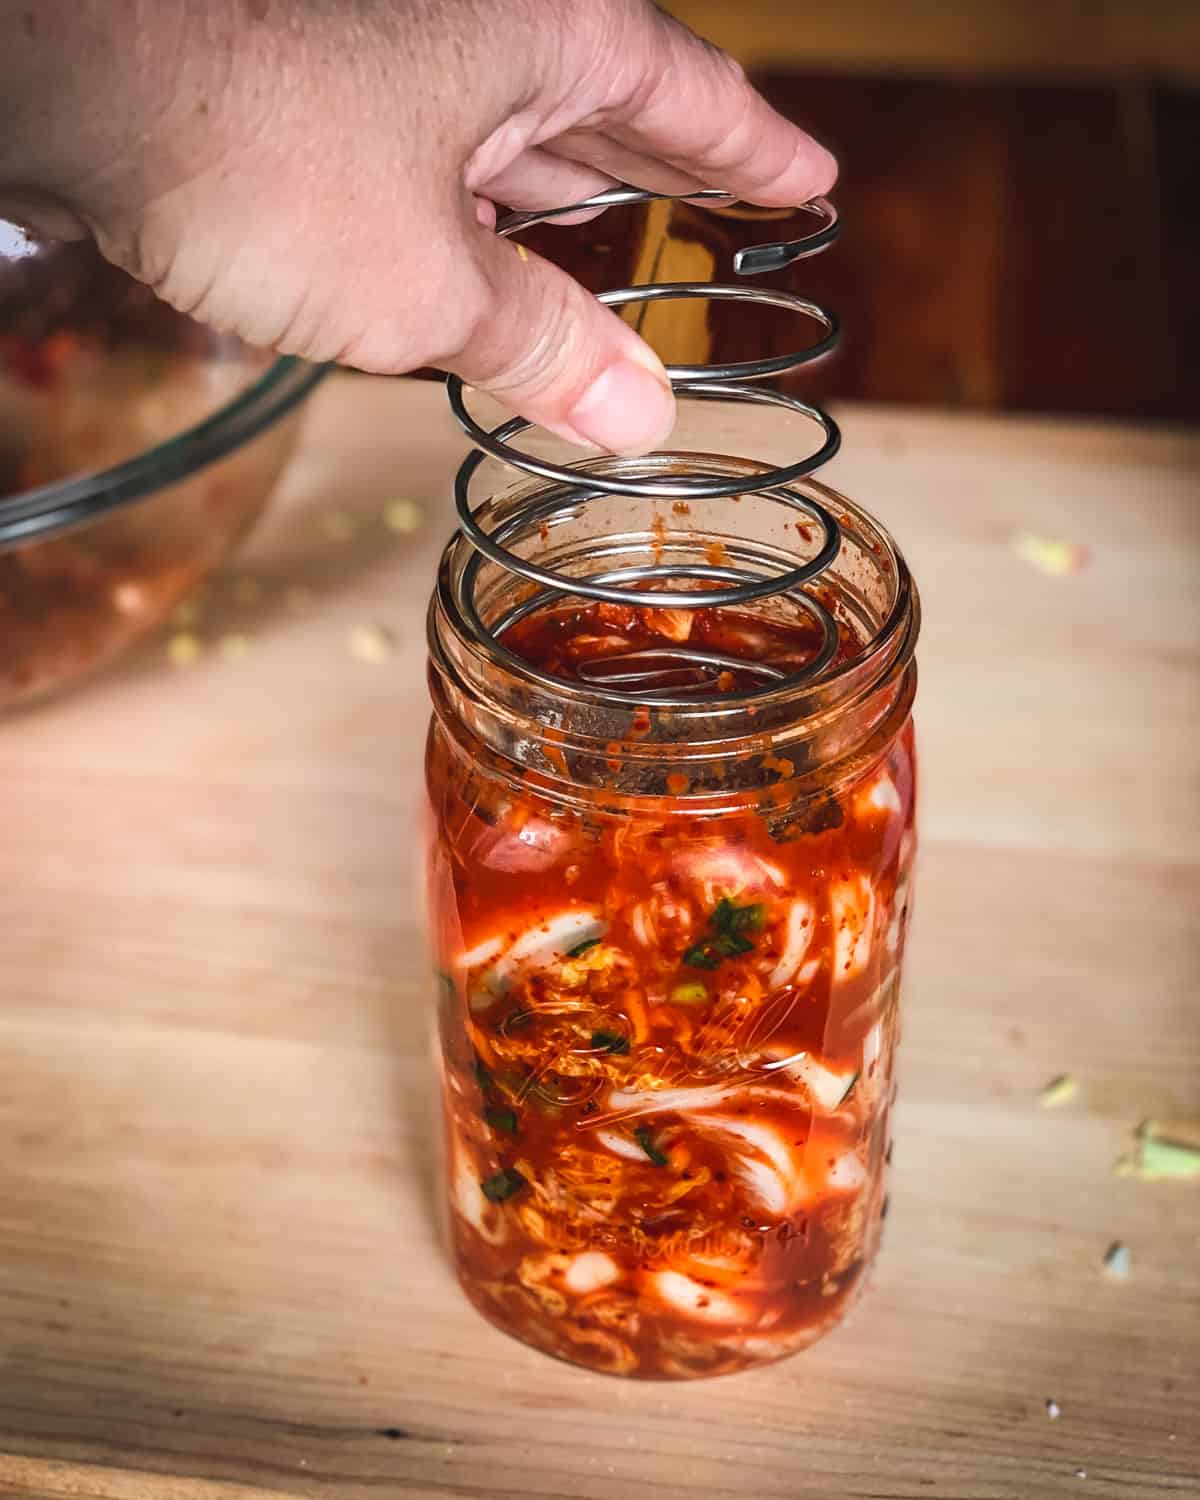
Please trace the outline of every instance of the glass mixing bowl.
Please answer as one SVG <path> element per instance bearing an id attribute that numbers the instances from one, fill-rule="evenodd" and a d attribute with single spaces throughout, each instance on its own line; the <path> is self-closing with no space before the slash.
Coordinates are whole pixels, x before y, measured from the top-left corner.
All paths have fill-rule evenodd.
<path id="1" fill-rule="evenodd" d="M 0 711 L 47 695 L 104 665 L 161 624 L 177 604 L 217 567 L 262 509 L 296 441 L 300 402 L 327 371 L 251 348 L 173 311 L 144 287 L 105 263 L 91 243 L 35 243 L 13 226 L 0 223 Z"/>

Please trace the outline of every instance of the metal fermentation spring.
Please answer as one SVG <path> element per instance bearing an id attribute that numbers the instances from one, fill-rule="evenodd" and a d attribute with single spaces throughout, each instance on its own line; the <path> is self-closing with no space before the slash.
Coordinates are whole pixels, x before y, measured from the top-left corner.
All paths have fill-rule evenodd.
<path id="1" fill-rule="evenodd" d="M 761 680 L 760 692 L 817 677 L 835 657 L 839 628 L 827 609 L 803 588 L 833 563 L 842 542 L 838 521 L 817 499 L 792 486 L 832 459 L 840 444 L 839 430 L 828 414 L 796 397 L 754 384 L 805 366 L 833 349 L 839 335 L 836 318 L 817 304 L 785 291 L 751 285 L 675 282 L 626 287 L 598 294 L 608 307 L 675 299 L 701 299 L 763 304 L 815 320 L 821 333 L 815 344 L 794 353 L 726 364 L 666 366 L 677 396 L 775 406 L 815 422 L 823 437 L 818 451 L 793 463 L 757 474 L 719 475 L 705 472 L 699 455 L 691 472 L 646 473 L 647 460 L 622 459 L 605 475 L 556 465 L 513 446 L 511 440 L 534 424 L 517 417 L 488 431 L 469 414 L 460 378 L 448 377 L 450 407 L 477 448 L 458 469 L 455 490 L 461 529 L 476 550 L 463 569 L 457 592 L 461 610 L 502 659 L 510 655 L 498 638 L 517 620 L 550 603 L 568 597 L 671 609 L 737 605 L 785 594 L 814 618 L 822 630 L 822 644 L 814 659 L 797 673 L 669 643 L 604 659 L 601 676 L 587 677 L 615 701 L 685 703 L 711 687 L 722 669 L 752 670 Z M 604 494 L 691 502 L 760 492 L 800 513 L 822 533 L 815 555 L 797 567 L 764 575 L 743 565 L 757 559 L 754 550 L 726 543 L 727 565 L 657 562 L 610 569 L 579 577 L 552 571 L 511 550 L 511 544 L 574 514 L 579 506 Z M 489 532 L 475 519 L 471 495 L 472 478 L 487 456 L 554 483 L 548 494 L 534 495 Z M 732 269 L 742 277 L 776 270 L 826 249 L 840 231 L 836 212 L 825 199 L 803 206 L 819 222 L 811 234 L 796 241 L 758 245 L 737 252 Z M 568 207 L 509 215 L 496 227 L 500 236 L 584 209 L 643 203 L 653 200 L 734 202 L 733 195 L 711 189 L 685 198 L 620 186 Z M 474 596 L 484 558 L 539 587 L 489 625 L 482 619 Z M 670 582 L 689 582 L 693 587 L 671 589 Z"/>

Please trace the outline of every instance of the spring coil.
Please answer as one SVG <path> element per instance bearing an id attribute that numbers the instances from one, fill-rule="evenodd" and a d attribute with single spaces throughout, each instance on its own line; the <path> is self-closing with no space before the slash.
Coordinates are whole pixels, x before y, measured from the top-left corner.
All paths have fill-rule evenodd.
<path id="1" fill-rule="evenodd" d="M 615 473 L 600 474 L 554 464 L 516 447 L 511 440 L 535 424 L 515 417 L 492 429 L 482 427 L 467 408 L 463 383 L 456 375 L 446 379 L 452 413 L 476 447 L 457 471 L 454 494 L 461 531 L 474 549 L 456 588 L 457 603 L 470 624 L 502 659 L 513 659 L 499 638 L 521 618 L 557 600 L 574 597 L 619 604 L 683 610 L 744 604 L 786 594 L 819 624 L 823 638 L 815 657 L 796 673 L 669 644 L 605 660 L 602 697 L 618 702 L 688 703 L 723 669 L 752 669 L 765 691 L 815 678 L 830 664 L 838 647 L 838 626 L 829 611 L 803 587 L 832 565 L 842 544 L 838 519 L 814 497 L 792 486 L 830 461 L 840 446 L 839 428 L 827 413 L 795 396 L 755 384 L 804 367 L 831 351 L 840 335 L 836 317 L 819 305 L 789 292 L 744 284 L 673 282 L 624 287 L 598 294 L 609 308 L 682 298 L 761 304 L 809 318 L 819 326 L 818 340 L 802 350 L 762 359 L 710 365 L 667 365 L 667 373 L 676 396 L 774 406 L 815 423 L 822 437 L 818 450 L 788 465 L 733 477 L 706 473 L 698 462 L 691 472 L 638 473 L 640 459 L 622 460 Z M 542 566 L 508 545 L 576 513 L 578 506 L 605 494 L 692 502 L 760 492 L 794 509 L 821 531 L 815 554 L 799 566 L 768 574 L 722 563 L 649 563 L 573 576 Z M 532 496 L 489 531 L 478 520 L 470 488 L 476 472 L 488 457 L 555 484 L 550 495 Z M 801 239 L 749 247 L 735 254 L 734 273 L 745 277 L 775 270 L 823 251 L 837 236 L 841 225 L 830 202 L 817 198 L 802 208 L 818 220 L 817 228 Z M 685 197 L 619 186 L 571 206 L 506 215 L 495 232 L 506 237 L 534 224 L 586 210 L 654 201 L 735 202 L 733 194 L 712 189 Z M 484 622 L 474 597 L 485 559 L 537 586 L 536 590 L 491 623 Z M 754 561 L 755 553 L 732 542 L 724 549 L 732 564 Z M 702 671 L 692 688 L 678 686 L 679 664 Z M 670 588 L 672 580 L 719 587 Z M 552 685 L 559 680 L 548 674 L 536 673 Z"/>

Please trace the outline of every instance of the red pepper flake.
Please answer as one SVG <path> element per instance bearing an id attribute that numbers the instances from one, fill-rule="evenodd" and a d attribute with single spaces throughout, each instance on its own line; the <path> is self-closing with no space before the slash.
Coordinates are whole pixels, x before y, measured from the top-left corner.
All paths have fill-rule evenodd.
<path id="1" fill-rule="evenodd" d="M 801 522 L 797 522 L 794 527 L 805 543 L 811 542 L 812 536 L 812 529 L 811 525 Z"/>
<path id="2" fill-rule="evenodd" d="M 667 775 L 666 782 L 668 792 L 673 796 L 681 796 L 688 790 L 690 783 L 688 776 L 682 773 L 674 772 Z"/>
<path id="3" fill-rule="evenodd" d="M 683 501 L 675 501 L 672 505 L 672 512 L 677 515 L 683 516 L 691 514 L 691 509 L 690 505 Z"/>
<path id="4" fill-rule="evenodd" d="M 643 706 L 636 709 L 633 716 L 630 732 L 631 737 L 639 739 L 649 733 L 651 726 L 650 710 Z"/>
<path id="5" fill-rule="evenodd" d="M 705 550 L 706 559 L 711 567 L 723 566 L 729 561 L 725 546 L 720 540 L 709 543 Z"/>
<path id="6" fill-rule="evenodd" d="M 732 690 L 735 684 L 735 678 L 733 672 L 728 670 L 723 670 L 718 674 L 717 683 L 717 687 L 720 692 L 728 692 Z"/>
<path id="7" fill-rule="evenodd" d="M 623 747 L 620 743 L 614 741 L 607 744 L 605 748 L 608 757 L 606 764 L 609 770 L 617 774 L 622 768 L 622 762 L 620 755 Z"/>

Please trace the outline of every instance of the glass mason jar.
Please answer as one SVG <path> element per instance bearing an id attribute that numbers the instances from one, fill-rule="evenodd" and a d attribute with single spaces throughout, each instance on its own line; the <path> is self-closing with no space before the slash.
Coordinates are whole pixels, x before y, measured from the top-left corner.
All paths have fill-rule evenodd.
<path id="1" fill-rule="evenodd" d="M 531 587 L 453 538 L 445 553 L 430 616 L 432 722 L 427 749 L 429 919 L 439 983 L 437 1038 L 444 1132 L 444 1202 L 451 1255 L 467 1296 L 492 1323 L 531 1345 L 594 1370 L 640 1377 L 698 1378 L 770 1362 L 808 1345 L 845 1315 L 876 1252 L 884 1210 L 898 991 L 914 844 L 913 657 L 920 610 L 907 567 L 885 530 L 854 504 L 812 480 L 791 486 L 835 513 L 844 534 L 837 560 L 809 589 L 831 610 L 849 647 L 818 677 L 752 693 L 722 691 L 675 707 L 625 702 L 591 682 L 548 677 L 488 631 Z M 781 571 L 816 553 L 815 531 L 767 490 L 689 506 L 596 494 L 553 527 L 519 526 L 506 544 L 574 576 L 653 559 L 696 565 L 726 547 L 751 571 Z M 555 488 L 523 480 L 477 513 L 491 531 Z M 753 653 L 755 620 L 780 622 L 789 604 L 777 597 L 738 611 L 735 624 Z M 704 455 L 706 474 L 762 473 L 765 465 Z M 680 454 L 636 460 L 638 473 L 679 470 Z M 584 463 L 580 469 L 619 475 L 626 459 Z M 470 567 L 479 569 L 472 609 L 462 586 Z"/>

